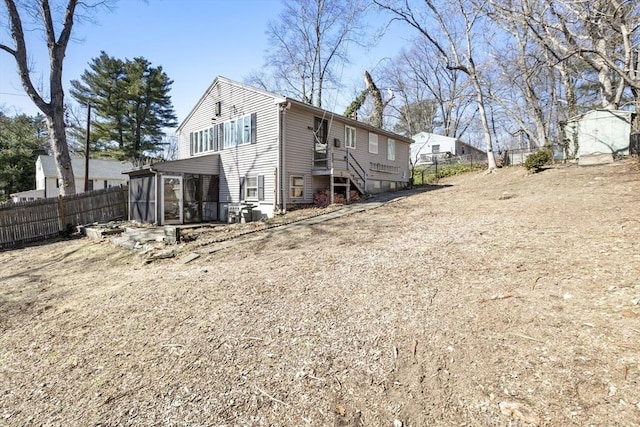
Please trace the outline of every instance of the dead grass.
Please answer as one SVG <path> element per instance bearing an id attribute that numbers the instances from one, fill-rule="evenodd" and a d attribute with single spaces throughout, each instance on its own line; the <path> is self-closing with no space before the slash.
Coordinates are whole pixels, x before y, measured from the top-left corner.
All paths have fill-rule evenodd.
<path id="1" fill-rule="evenodd" d="M 382 207 L 309 226 L 273 228 L 235 239 L 232 244 L 214 251 L 215 233 L 202 231 L 182 251 L 197 251 L 201 256 L 185 266 L 168 259 L 145 265 L 144 258 L 108 243 L 79 239 L 0 253 L 0 425 L 167 425 L 382 426 L 469 425 L 640 425 L 640 222 L 639 169 L 636 161 L 626 160 L 611 165 L 591 167 L 558 166 L 530 176 L 521 168 L 505 168 L 494 174 L 475 173 L 446 179 L 438 190 L 415 194 Z"/>

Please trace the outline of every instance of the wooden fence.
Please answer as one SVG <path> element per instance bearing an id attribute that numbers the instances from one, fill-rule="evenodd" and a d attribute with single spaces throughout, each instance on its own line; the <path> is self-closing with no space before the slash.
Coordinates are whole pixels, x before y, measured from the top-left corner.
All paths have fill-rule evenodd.
<path id="1" fill-rule="evenodd" d="M 125 186 L 77 194 L 73 196 L 44 199 L 0 206 L 0 248 L 13 247 L 24 243 L 42 240 L 63 234 L 71 230 L 76 226 L 127 218 L 128 208 L 128 190 Z"/>

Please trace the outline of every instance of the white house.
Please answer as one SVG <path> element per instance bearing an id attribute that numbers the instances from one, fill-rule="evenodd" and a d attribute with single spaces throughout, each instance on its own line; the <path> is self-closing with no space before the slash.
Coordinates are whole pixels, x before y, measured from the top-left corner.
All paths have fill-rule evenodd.
<path id="1" fill-rule="evenodd" d="M 332 199 L 335 194 L 342 194 L 348 199 L 352 191 L 360 193 L 374 193 L 402 188 L 408 185 L 410 139 L 292 99 L 222 77 L 217 77 L 197 102 L 192 110 L 178 128 L 179 159 L 171 162 L 156 163 L 130 172 L 130 219 L 161 224 L 226 220 L 231 212 L 235 213 L 239 205 L 250 207 L 252 219 L 270 217 L 293 206 L 313 203 L 315 193 L 326 190 Z"/>
<path id="2" fill-rule="evenodd" d="M 60 181 L 58 177 L 55 160 L 52 156 L 40 155 L 36 161 L 36 166 L 35 189 L 12 194 L 10 196 L 14 202 L 24 201 L 45 198 L 58 197 L 59 191 Z M 132 164 L 128 162 L 122 162 L 113 160 L 99 159 L 89 159 L 89 190 L 94 190 L 127 184 L 129 176 L 122 173 L 133 168 Z M 85 158 L 72 158 L 71 162 L 75 180 L 76 193 L 80 193 L 84 191 L 85 183 Z"/>
<path id="3" fill-rule="evenodd" d="M 442 159 L 450 157 L 463 156 L 472 156 L 482 159 L 486 154 L 481 150 L 468 144 L 463 142 L 456 138 L 425 132 L 420 132 L 412 137 L 413 142 L 411 146 L 411 161 L 414 166 L 418 165 L 434 163 L 435 159 Z"/>

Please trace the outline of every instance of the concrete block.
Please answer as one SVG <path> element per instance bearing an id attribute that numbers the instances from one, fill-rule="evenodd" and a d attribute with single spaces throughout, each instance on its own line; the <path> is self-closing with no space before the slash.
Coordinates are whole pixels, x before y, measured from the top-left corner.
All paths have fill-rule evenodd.
<path id="1" fill-rule="evenodd" d="M 583 155 L 578 159 L 578 163 L 580 166 L 597 165 L 613 163 L 613 155 L 610 153 L 594 153 L 589 155 Z"/>

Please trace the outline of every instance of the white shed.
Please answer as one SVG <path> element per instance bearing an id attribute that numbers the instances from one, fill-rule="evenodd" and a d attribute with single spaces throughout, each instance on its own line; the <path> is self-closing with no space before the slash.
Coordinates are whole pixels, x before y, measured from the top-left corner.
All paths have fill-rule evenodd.
<path id="1" fill-rule="evenodd" d="M 628 155 L 629 149 L 632 117 L 633 113 L 629 111 L 597 109 L 569 119 L 565 131 L 569 146 L 568 153 L 575 153 L 576 158 L 598 153 L 609 154 L 613 156 Z"/>

